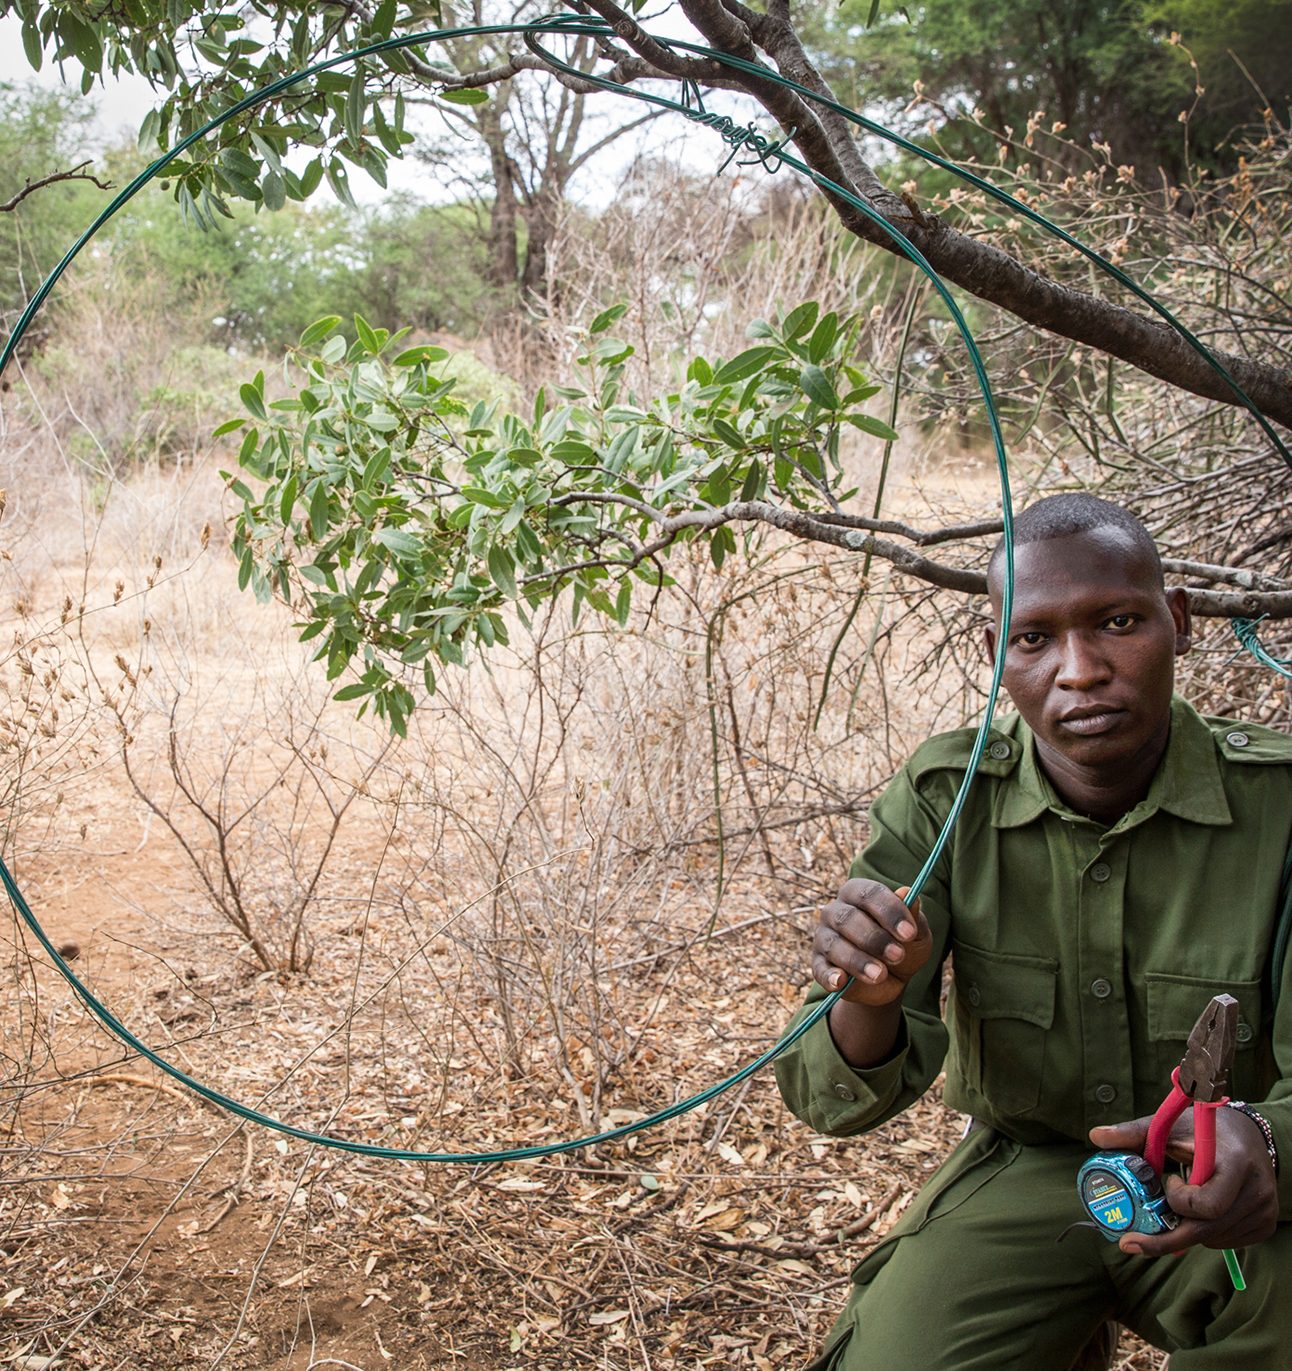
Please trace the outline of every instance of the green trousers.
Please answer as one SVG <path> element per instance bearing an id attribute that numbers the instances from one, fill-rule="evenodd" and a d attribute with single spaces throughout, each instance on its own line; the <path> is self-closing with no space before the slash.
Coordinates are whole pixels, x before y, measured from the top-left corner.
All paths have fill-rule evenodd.
<path id="1" fill-rule="evenodd" d="M 849 1302 L 809 1371 L 1065 1371 L 1102 1322 L 1114 1319 L 1171 1355 L 1171 1371 L 1210 1371 L 1215 1368 L 1269 1371 L 1292 1366 L 1292 1224 L 1281 1226 L 1272 1240 L 1239 1254 L 1248 1289 L 1235 1294 L 1220 1252 L 1196 1247 L 1179 1258 L 1131 1258 L 1091 1229 L 1075 1229 L 1059 1244 L 1055 1238 L 1081 1214 L 1074 1178 L 1089 1149 L 1070 1144 L 1026 1148 L 987 1129 L 968 1136 L 929 1182 L 885 1240 L 858 1265 Z"/>

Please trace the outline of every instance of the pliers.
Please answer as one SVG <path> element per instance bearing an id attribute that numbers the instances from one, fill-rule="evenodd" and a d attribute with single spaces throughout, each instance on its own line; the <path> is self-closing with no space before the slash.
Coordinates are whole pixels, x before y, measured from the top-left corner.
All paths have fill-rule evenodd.
<path id="1" fill-rule="evenodd" d="M 1237 1040 L 1239 1005 L 1233 996 L 1224 993 L 1213 997 L 1190 1033 L 1182 1061 L 1172 1074 L 1172 1091 L 1158 1109 L 1150 1123 L 1144 1157 L 1160 1176 L 1165 1164 L 1167 1143 L 1172 1128 L 1190 1102 L 1193 1106 L 1194 1152 L 1189 1178 L 1190 1185 L 1203 1185 L 1214 1173 L 1216 1154 L 1216 1111 L 1227 1102 L 1228 1079 Z M 1234 1251 L 1223 1249 L 1224 1260 L 1235 1290 L 1242 1291 L 1246 1285 Z"/>
<path id="2" fill-rule="evenodd" d="M 1188 1183 L 1201 1186 L 1214 1173 L 1216 1144 L 1215 1111 L 1227 1102 L 1228 1079 L 1236 1046 L 1239 1011 L 1238 1002 L 1232 995 L 1220 994 L 1212 998 L 1190 1033 L 1182 1061 L 1172 1074 L 1172 1091 L 1158 1109 L 1150 1123 L 1144 1157 L 1160 1175 L 1165 1164 L 1167 1143 L 1171 1129 L 1191 1102 L 1194 1115 L 1194 1154 Z"/>

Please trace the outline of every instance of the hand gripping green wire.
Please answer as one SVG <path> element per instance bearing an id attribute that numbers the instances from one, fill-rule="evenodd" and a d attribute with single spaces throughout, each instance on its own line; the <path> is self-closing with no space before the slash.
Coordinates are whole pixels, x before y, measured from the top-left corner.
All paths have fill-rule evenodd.
<path id="1" fill-rule="evenodd" d="M 159 1055 L 113 1015 L 65 962 L 39 923 L 6 865 L 0 860 L 0 879 L 16 910 L 75 993 L 110 1033 L 185 1087 L 233 1115 L 308 1143 L 367 1156 L 410 1161 L 477 1164 L 540 1158 L 619 1139 L 670 1120 L 709 1102 L 767 1065 L 821 1021 L 847 987 L 826 996 L 798 1026 L 736 1072 L 694 1095 L 633 1123 L 560 1142 L 491 1151 L 429 1152 L 365 1143 L 311 1131 L 273 1117 L 214 1090 Z M 537 45 L 539 35 L 613 36 L 608 24 L 579 15 L 562 15 L 526 25 L 488 25 L 432 30 L 387 40 L 329 58 L 251 93 L 159 157 L 116 196 L 72 246 L 34 294 L 0 352 L 0 376 L 9 363 L 22 336 L 65 269 L 106 222 L 179 155 L 221 125 L 322 72 L 386 52 L 466 36 L 518 34 L 555 66 L 569 71 L 569 66 Z M 817 173 L 779 147 L 775 156 L 870 219 L 927 277 L 945 304 L 966 346 L 983 397 L 996 456 L 1001 494 L 1005 567 L 1002 589 L 1002 631 L 983 713 L 965 775 L 927 859 L 911 883 L 906 903 L 914 902 L 949 841 L 985 747 L 999 691 L 1014 591 L 1013 520 L 1005 445 L 985 365 L 961 311 L 935 270 L 902 232 L 846 188 Z M 671 39 L 655 38 L 661 46 L 702 56 L 783 86 L 980 187 L 1079 250 L 1151 306 L 1219 373 L 1251 412 L 1290 465 L 1292 457 L 1257 408 L 1207 348 L 1129 278 L 1050 221 L 973 175 L 798 83 L 716 50 Z M 591 80 L 612 92 L 684 114 L 693 114 L 693 108 L 651 93 L 628 89 L 579 72 L 580 79 Z"/>

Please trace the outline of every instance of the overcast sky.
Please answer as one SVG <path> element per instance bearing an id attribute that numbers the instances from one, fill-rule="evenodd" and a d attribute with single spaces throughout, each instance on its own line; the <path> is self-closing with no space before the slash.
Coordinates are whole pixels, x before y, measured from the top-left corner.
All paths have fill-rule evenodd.
<path id="1" fill-rule="evenodd" d="M 135 136 L 144 115 L 154 101 L 151 88 L 143 78 L 128 76 L 121 80 L 110 80 L 104 89 L 96 85 L 91 96 L 98 110 L 97 131 L 104 141 L 115 141 L 124 130 Z M 61 84 L 58 67 L 47 62 L 40 73 L 33 72 L 26 60 L 21 41 L 21 24 L 13 15 L 0 18 L 0 82 L 20 83 L 33 80 L 54 88 Z M 80 92 L 80 69 L 74 66 L 68 66 L 69 89 Z"/>

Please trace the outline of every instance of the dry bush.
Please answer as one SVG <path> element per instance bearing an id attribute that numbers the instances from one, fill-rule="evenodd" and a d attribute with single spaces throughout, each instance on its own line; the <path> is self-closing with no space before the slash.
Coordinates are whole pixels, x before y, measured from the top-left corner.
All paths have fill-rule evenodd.
<path id="1" fill-rule="evenodd" d="M 843 314 L 890 306 L 895 289 L 893 274 L 865 269 L 878 259 L 863 245 L 842 235 L 815 193 L 789 174 L 757 184 L 735 175 L 679 174 L 676 167 L 646 157 L 630 165 L 611 204 L 594 222 L 574 207 L 565 209 L 549 254 L 550 289 L 542 300 L 533 302 L 533 317 L 509 336 L 509 367 L 531 392 L 566 367 L 589 320 L 609 304 L 622 300 L 630 306 L 615 330 L 636 348 L 628 381 L 641 395 L 663 390 L 675 382 L 678 369 L 694 354 L 731 356 L 748 346 L 745 331 L 751 321 L 815 298 Z"/>
<path id="2" fill-rule="evenodd" d="M 385 955 L 392 966 L 409 954 L 415 965 L 381 994 L 380 1014 L 441 1065 L 455 1057 L 465 1079 L 495 1094 L 516 1082 L 571 1100 L 570 1128 L 598 1127 L 608 1109 L 664 1103 L 621 1090 L 662 1002 L 641 1013 L 641 978 L 664 967 L 663 994 L 680 966 L 705 956 L 709 938 L 749 924 L 818 898 L 853 854 L 865 805 L 894 764 L 903 734 L 883 713 L 834 693 L 816 732 L 815 690 L 828 642 L 848 611 L 853 594 L 836 569 L 816 567 L 788 548 L 716 587 L 699 566 L 689 569 L 689 593 L 639 616 L 635 633 L 564 623 L 564 607 L 545 615 L 531 638 L 517 628 L 514 648 L 444 681 L 439 695 L 416 715 L 408 741 L 391 753 L 378 804 L 388 806 L 374 910 L 399 912 L 408 927 L 400 944 L 388 933 Z M 387 1071 L 399 1079 L 412 1063 L 387 1057 Z M 424 1027 L 438 1015 L 442 1026 L 438 1042 Z"/>
<path id="3" fill-rule="evenodd" d="M 54 338 L 20 372 L 24 387 L 15 406 L 20 418 L 24 412 L 54 440 L 65 460 L 93 474 L 102 498 L 113 480 L 144 463 L 196 461 L 211 451 L 211 432 L 236 406 L 237 385 L 245 378 L 247 362 L 205 342 L 213 309 L 198 293 L 178 315 L 172 294 L 160 279 L 127 275 L 110 255 L 86 259 L 66 275 L 50 308 L 54 315 Z"/>
<path id="4" fill-rule="evenodd" d="M 371 750 L 328 734 L 323 721 L 330 693 L 318 673 L 301 660 L 276 673 L 261 673 L 231 692 L 227 678 L 199 683 L 184 645 L 173 642 L 163 662 L 152 649 L 150 630 L 133 665 L 120 655 L 114 660 L 120 677 L 112 684 L 97 683 L 116 727 L 121 769 L 134 795 L 172 835 L 210 910 L 239 935 L 242 947 L 261 969 L 291 974 L 308 972 L 315 951 L 311 923 L 318 903 L 330 895 L 331 866 L 339 837 L 360 797 L 366 795 L 390 745 L 388 741 L 364 739 Z M 154 736 L 140 738 L 152 722 Z"/>

